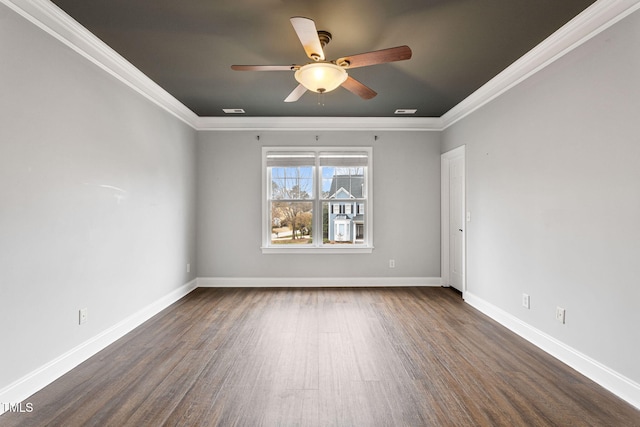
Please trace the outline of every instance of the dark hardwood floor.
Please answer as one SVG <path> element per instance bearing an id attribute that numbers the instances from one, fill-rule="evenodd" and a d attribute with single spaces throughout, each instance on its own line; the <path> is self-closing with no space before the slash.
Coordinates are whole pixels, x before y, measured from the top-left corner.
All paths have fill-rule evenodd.
<path id="1" fill-rule="evenodd" d="M 6 413 L 0 417 L 1 426 L 359 426 L 640 426 L 640 412 L 620 399 L 465 304 L 457 293 L 444 288 L 300 289 L 215 289 L 199 288 L 24 402 L 34 405 L 31 413 Z"/>

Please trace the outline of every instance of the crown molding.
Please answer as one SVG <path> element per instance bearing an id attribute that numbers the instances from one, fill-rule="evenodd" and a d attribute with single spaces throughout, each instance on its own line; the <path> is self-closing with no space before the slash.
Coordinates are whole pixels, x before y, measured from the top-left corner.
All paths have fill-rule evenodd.
<path id="1" fill-rule="evenodd" d="M 91 62 L 140 94 L 187 124 L 193 127 L 196 119 L 197 115 L 172 96 L 124 58 L 59 8 L 49 0 L 0 0 L 4 4 L 17 13 Z"/>
<path id="2" fill-rule="evenodd" d="M 534 48 L 481 87 L 442 116 L 444 130 L 450 126 L 494 99 L 571 51 L 640 8 L 640 0 L 598 0 Z"/>
<path id="3" fill-rule="evenodd" d="M 364 130 L 441 131 L 460 120 L 617 22 L 640 8 L 640 0 L 598 0 L 576 17 L 446 113 L 441 118 L 400 117 L 199 117 L 107 45 L 48 0 L 0 0 L 5 5 L 149 100 L 184 122 L 196 130 Z"/>
<path id="4" fill-rule="evenodd" d="M 293 131 L 297 130 L 350 131 L 364 130 L 379 131 L 391 130 L 414 131 L 439 131 L 443 130 L 441 118 L 404 117 L 400 118 L 396 117 L 199 117 L 196 121 L 195 128 L 202 131 L 207 130 L 225 131 L 254 130 L 264 131 L 271 130 L 288 130 Z"/>

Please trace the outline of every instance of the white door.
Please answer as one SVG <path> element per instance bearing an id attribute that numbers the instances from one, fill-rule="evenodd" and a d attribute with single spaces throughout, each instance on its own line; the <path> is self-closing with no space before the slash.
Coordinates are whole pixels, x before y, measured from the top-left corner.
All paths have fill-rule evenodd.
<path id="1" fill-rule="evenodd" d="M 465 164 L 464 156 L 460 156 L 452 159 L 449 163 L 449 269 L 450 285 L 461 292 L 464 292 L 464 276 L 465 272 L 464 253 L 465 214 L 464 201 L 464 186 L 465 178 L 464 174 Z"/>
<path id="2" fill-rule="evenodd" d="M 345 220 L 335 220 L 335 241 L 342 241 L 340 242 L 350 241 L 350 229 L 349 222 L 351 221 Z"/>
<path id="3" fill-rule="evenodd" d="M 465 145 L 442 154 L 441 159 L 441 206 L 442 210 L 441 221 L 442 225 L 441 244 L 441 273 L 443 286 L 450 286 L 462 292 L 463 298 L 466 291 L 465 268 L 466 223 L 465 190 Z"/>

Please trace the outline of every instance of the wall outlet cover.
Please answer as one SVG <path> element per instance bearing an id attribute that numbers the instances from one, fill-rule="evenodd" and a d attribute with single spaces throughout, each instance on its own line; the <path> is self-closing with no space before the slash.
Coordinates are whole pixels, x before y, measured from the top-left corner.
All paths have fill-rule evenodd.
<path id="1" fill-rule="evenodd" d="M 522 295 L 522 304 L 524 308 L 530 309 L 530 297 L 528 294 L 524 293 Z"/>

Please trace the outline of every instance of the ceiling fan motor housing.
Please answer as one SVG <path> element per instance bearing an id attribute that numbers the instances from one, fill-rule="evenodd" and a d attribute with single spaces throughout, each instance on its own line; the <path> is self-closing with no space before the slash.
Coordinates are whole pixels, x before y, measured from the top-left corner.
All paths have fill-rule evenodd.
<path id="1" fill-rule="evenodd" d="M 321 47 L 324 49 L 328 43 L 332 40 L 332 36 L 330 32 L 322 30 L 318 30 L 317 32 L 319 41 L 320 41 Z M 322 59 L 322 55 L 319 53 L 314 53 L 309 56 L 315 61 L 318 61 Z"/>

